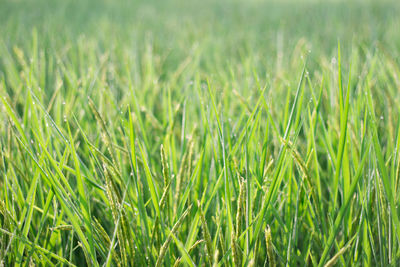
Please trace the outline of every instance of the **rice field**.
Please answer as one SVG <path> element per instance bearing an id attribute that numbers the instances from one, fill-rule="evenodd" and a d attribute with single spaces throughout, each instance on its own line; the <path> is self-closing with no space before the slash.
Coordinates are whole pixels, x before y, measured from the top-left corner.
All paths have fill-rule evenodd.
<path id="1" fill-rule="evenodd" d="M 400 266 L 399 174 L 400 170 L 400 5 L 398 1 L 287 0 L 283 1 L 233 0 L 212 1 L 174 0 L 167 1 L 55 0 L 2 0 L 0 4 L 0 266 Z"/>

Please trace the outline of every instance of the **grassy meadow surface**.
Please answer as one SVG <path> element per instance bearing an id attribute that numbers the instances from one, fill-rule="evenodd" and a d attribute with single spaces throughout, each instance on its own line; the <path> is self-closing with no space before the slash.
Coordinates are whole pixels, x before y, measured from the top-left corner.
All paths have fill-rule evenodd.
<path id="1" fill-rule="evenodd" d="M 396 1 L 177 1 L 21 1 L 2 0 L 0 4 L 0 266 L 380 266 L 400 266 L 399 176 L 400 172 L 400 3 Z"/>

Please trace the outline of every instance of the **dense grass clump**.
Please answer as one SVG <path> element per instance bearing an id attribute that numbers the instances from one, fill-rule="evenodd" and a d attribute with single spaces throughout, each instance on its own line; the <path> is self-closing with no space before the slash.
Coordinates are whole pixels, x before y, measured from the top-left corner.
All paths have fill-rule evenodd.
<path id="1" fill-rule="evenodd" d="M 0 208 L 0 266 L 335 266 L 398 266 L 400 262 L 399 176 L 400 166 L 400 49 L 400 6 L 398 2 L 318 1 L 278 2 L 240 1 L 148 1 L 144 2 L 112 1 L 6 1 L 0 3 Z"/>

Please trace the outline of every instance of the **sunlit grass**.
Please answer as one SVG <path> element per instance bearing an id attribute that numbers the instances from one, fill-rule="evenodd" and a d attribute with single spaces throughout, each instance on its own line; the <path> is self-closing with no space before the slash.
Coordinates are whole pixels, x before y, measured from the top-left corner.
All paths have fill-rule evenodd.
<path id="1" fill-rule="evenodd" d="M 398 191 L 400 163 L 399 90 L 400 6 L 395 2 L 338 2 L 320 3 L 316 1 L 286 2 L 195 2 L 185 1 L 133 3 L 104 1 L 94 2 L 56 1 L 52 4 L 39 1 L 6 1 L 0 4 L 0 120 L 0 266 L 101 266 L 395 266 L 399 265 L 400 225 L 398 210 Z"/>

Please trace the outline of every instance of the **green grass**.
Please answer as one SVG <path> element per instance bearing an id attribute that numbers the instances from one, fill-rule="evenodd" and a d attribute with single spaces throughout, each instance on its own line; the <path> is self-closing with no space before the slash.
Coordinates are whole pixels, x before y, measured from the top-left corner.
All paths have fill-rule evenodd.
<path id="1" fill-rule="evenodd" d="M 193 266 L 398 266 L 400 262 L 399 176 L 400 170 L 400 5 L 397 1 L 269 1 L 137 1 L 20 1 L 4 0 L 0 5 L 0 266 Z"/>

